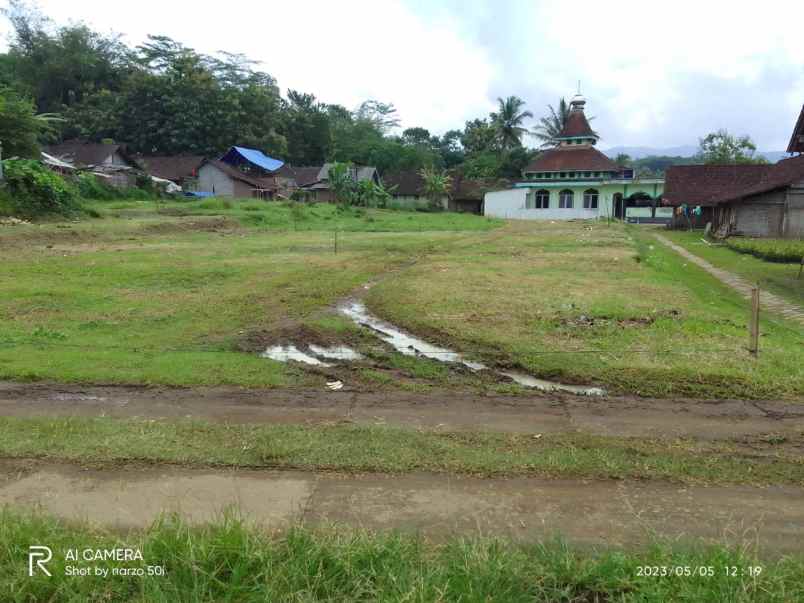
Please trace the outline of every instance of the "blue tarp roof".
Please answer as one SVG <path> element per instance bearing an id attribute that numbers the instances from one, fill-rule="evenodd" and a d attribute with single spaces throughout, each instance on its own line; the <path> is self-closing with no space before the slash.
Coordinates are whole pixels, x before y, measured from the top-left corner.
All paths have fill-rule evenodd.
<path id="1" fill-rule="evenodd" d="M 258 150 L 235 146 L 233 146 L 229 151 L 220 158 L 221 161 L 235 165 L 240 164 L 244 160 L 261 168 L 267 171 L 272 172 L 281 168 L 284 162 L 270 157 Z"/>

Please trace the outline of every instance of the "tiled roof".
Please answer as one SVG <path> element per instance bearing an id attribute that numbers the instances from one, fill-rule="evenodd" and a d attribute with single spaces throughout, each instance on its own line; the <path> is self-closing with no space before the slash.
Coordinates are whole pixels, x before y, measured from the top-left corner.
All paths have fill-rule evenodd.
<path id="1" fill-rule="evenodd" d="M 788 186 L 794 183 L 804 181 L 804 155 L 797 156 L 782 160 L 770 166 L 759 182 L 741 191 L 730 191 L 722 197 L 721 201 L 729 201 L 738 198 L 762 193 Z"/>
<path id="2" fill-rule="evenodd" d="M 789 145 L 787 149 L 787 153 L 804 153 L 804 106 L 803 106 L 793 131 Z"/>
<path id="3" fill-rule="evenodd" d="M 590 126 L 583 110 L 581 109 L 572 109 L 569 113 L 564 127 L 557 138 L 584 137 L 590 137 L 599 138 Z"/>
<path id="4" fill-rule="evenodd" d="M 153 176 L 173 181 L 178 183 L 185 178 L 192 176 L 204 160 L 203 156 L 187 155 L 178 155 L 176 156 L 138 156 L 137 160 L 144 168 L 147 173 Z"/>
<path id="5" fill-rule="evenodd" d="M 219 160 L 206 160 L 204 164 L 211 164 L 232 178 L 247 183 L 255 188 L 269 190 L 276 189 L 276 183 L 273 176 L 268 176 L 262 177 L 244 173 L 239 169 L 224 162 Z"/>
<path id="6" fill-rule="evenodd" d="M 450 197 L 455 200 L 482 200 L 486 192 L 508 188 L 512 182 L 503 179 L 489 178 L 466 178 L 458 171 L 450 173 L 451 181 Z M 383 175 L 383 183 L 387 190 L 395 186 L 392 194 L 398 196 L 424 196 L 424 180 L 418 172 L 412 171 L 407 171 Z"/>
<path id="7" fill-rule="evenodd" d="M 93 166 L 101 164 L 117 151 L 123 152 L 124 148 L 121 144 L 96 143 L 77 140 L 69 140 L 56 145 L 49 146 L 44 149 L 47 153 L 55 157 L 65 160 L 78 166 Z"/>
<path id="8" fill-rule="evenodd" d="M 772 164 L 701 165 L 669 166 L 666 172 L 663 198 L 666 204 L 673 205 L 689 204 L 707 206 L 715 205 L 766 192 L 804 180 L 804 154 Z"/>
<path id="9" fill-rule="evenodd" d="M 298 187 L 302 187 L 313 183 L 318 180 L 318 176 L 323 166 L 305 166 L 295 167 L 285 164 L 278 170 L 277 174 L 284 177 L 293 179 Z"/>
<path id="10" fill-rule="evenodd" d="M 423 194 L 424 180 L 418 172 L 414 171 L 406 171 L 388 174 L 383 175 L 383 185 L 388 190 L 393 189 L 392 194 L 398 196 L 420 196 Z"/>
<path id="11" fill-rule="evenodd" d="M 557 147 L 547 151 L 538 157 L 525 169 L 525 173 L 533 172 L 562 171 L 595 171 L 616 172 L 620 171 L 620 167 L 600 151 L 589 145 L 570 145 Z"/>

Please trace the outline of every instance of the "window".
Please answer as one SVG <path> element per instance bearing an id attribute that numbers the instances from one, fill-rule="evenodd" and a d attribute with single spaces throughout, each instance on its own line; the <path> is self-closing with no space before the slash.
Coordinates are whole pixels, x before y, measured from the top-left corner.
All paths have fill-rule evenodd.
<path id="1" fill-rule="evenodd" d="M 559 194 L 559 208 L 564 209 L 569 209 L 573 208 L 573 192 L 568 189 L 563 189 Z"/>
<path id="2" fill-rule="evenodd" d="M 589 189 L 584 192 L 583 205 L 584 209 L 598 209 L 598 197 L 599 195 L 597 189 Z"/>
<path id="3" fill-rule="evenodd" d="M 561 179 L 565 179 L 567 175 L 565 172 L 561 172 L 559 176 Z"/>
<path id="4" fill-rule="evenodd" d="M 549 191 L 544 189 L 538 190 L 535 194 L 535 208 L 540 209 L 549 209 Z"/>
<path id="5" fill-rule="evenodd" d="M 584 175 L 586 178 L 590 178 L 592 174 L 591 172 L 585 172 Z"/>

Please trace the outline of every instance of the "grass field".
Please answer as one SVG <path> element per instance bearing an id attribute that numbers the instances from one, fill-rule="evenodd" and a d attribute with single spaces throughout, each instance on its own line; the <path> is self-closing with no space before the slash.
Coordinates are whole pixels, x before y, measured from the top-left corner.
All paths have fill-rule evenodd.
<path id="1" fill-rule="evenodd" d="M 230 515 L 211 525 L 192 528 L 168 517 L 147 530 L 120 535 L 80 525 L 71 525 L 41 516 L 0 512 L 0 582 L 4 601 L 172 601 L 503 601 L 566 601 L 670 601 L 789 602 L 804 599 L 804 558 L 787 557 L 770 560 L 758 557 L 755 551 L 719 547 L 697 548 L 662 541 L 644 550 L 626 552 L 577 550 L 557 540 L 533 545 L 502 540 L 474 538 L 434 543 L 412 536 L 345 531 L 333 527 L 314 530 L 295 528 L 283 534 L 268 535 Z M 141 551 L 143 561 L 68 562 L 63 552 L 77 546 L 90 549 L 131 548 Z M 27 578 L 25 566 L 28 542 L 48 542 L 55 553 L 49 567 L 53 575 Z M 122 567 L 147 570 L 148 566 L 164 568 L 164 577 L 113 576 L 111 570 Z M 110 570 L 110 576 L 65 577 L 66 567 L 96 566 Z M 646 567 L 681 572 L 663 576 L 644 575 Z"/>
<path id="2" fill-rule="evenodd" d="M 334 303 L 368 281 L 398 270 L 368 292 L 367 303 L 376 313 L 437 342 L 448 343 L 474 357 L 499 366 L 518 366 L 538 376 L 573 382 L 601 384 L 612 392 L 659 396 L 738 397 L 798 397 L 804 392 L 804 349 L 801 328 L 773 321 L 763 324 L 760 359 L 747 355 L 746 303 L 708 275 L 652 241 L 647 231 L 615 225 L 576 223 L 502 223 L 475 216 L 379 210 L 341 210 L 331 205 L 295 207 L 255 201 L 208 200 L 158 205 L 138 200 L 93 204 L 104 219 L 3 228 L 0 235 L 6 277 L 0 283 L 0 378 L 81 382 L 186 385 L 236 384 L 257 388 L 323 384 L 322 375 L 257 357 L 258 344 L 287 332 L 311 330 L 327 340 L 358 337 L 353 326 L 331 311 Z M 385 353 L 371 365 L 348 375 L 368 387 L 426 387 L 428 383 L 500 388 L 469 377 L 450 381 L 449 370 L 434 363 Z"/>
<path id="3" fill-rule="evenodd" d="M 701 232 L 668 231 L 663 233 L 665 236 L 716 266 L 734 273 L 753 283 L 757 283 L 763 288 L 793 303 L 804 307 L 804 276 L 798 279 L 799 267 L 798 263 L 790 263 L 770 262 L 746 253 L 741 253 L 723 244 L 708 244 L 703 241 Z M 791 241 L 789 247 L 804 245 L 797 241 Z"/>
<path id="4" fill-rule="evenodd" d="M 804 463 L 798 453 L 779 446 L 785 442 L 767 439 L 763 451 L 759 441 L 747 452 L 728 442 L 703 442 L 685 439 L 671 440 L 596 436 L 579 433 L 545 435 L 535 439 L 532 434 L 516 434 L 428 431 L 377 426 L 231 425 L 192 421 L 123 420 L 104 418 L 17 419 L 0 417 L 0 457 L 48 458 L 97 463 L 129 461 L 165 462 L 211 466 L 270 467 L 361 472 L 405 473 L 419 471 L 495 476 L 518 475 L 627 479 L 657 479 L 691 483 L 804 484 Z"/>
<path id="5" fill-rule="evenodd" d="M 379 314 L 410 329 L 467 350 L 477 350 L 478 356 L 492 362 L 513 363 L 532 373 L 569 382 L 603 383 L 610 391 L 659 396 L 741 397 L 800 396 L 804 391 L 804 350 L 801 327 L 769 320 L 762 323 L 762 355 L 755 361 L 746 351 L 747 304 L 732 291 L 695 266 L 687 265 L 679 256 L 655 242 L 648 229 L 567 222 L 563 223 L 516 223 L 508 227 L 503 237 L 481 241 L 460 251 L 435 252 L 397 278 L 383 282 L 369 292 L 368 305 Z"/>

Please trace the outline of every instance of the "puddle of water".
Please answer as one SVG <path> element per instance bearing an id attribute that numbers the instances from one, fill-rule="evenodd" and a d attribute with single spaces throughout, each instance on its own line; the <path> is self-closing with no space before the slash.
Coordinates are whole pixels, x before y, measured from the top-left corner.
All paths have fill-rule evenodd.
<path id="1" fill-rule="evenodd" d="M 339 307 L 339 311 L 357 323 L 372 329 L 385 341 L 402 354 L 413 356 L 419 355 L 444 362 L 460 363 L 474 370 L 481 370 L 489 368 L 483 364 L 466 360 L 460 353 L 428 343 L 416 337 L 402 331 L 392 325 L 369 314 L 364 304 L 358 301 L 351 301 Z"/>
<path id="2" fill-rule="evenodd" d="M 105 401 L 107 398 L 98 396 L 85 394 L 60 393 L 54 395 L 53 398 L 58 401 Z"/>
<path id="3" fill-rule="evenodd" d="M 602 396 L 606 395 L 605 390 L 597 387 L 592 387 L 569 385 L 536 378 L 532 376 L 522 373 L 513 371 L 500 371 L 501 374 L 510 378 L 521 385 L 538 389 L 546 392 L 555 391 L 563 391 L 580 395 L 597 396 Z"/>
<path id="4" fill-rule="evenodd" d="M 303 352 L 293 345 L 284 346 L 276 345 L 266 349 L 260 356 L 282 362 L 287 362 L 291 360 L 315 366 L 330 367 L 331 365 Z"/>
<path id="5" fill-rule="evenodd" d="M 335 346 L 328 348 L 313 344 L 309 344 L 309 349 L 312 353 L 319 357 L 336 360 L 344 360 L 348 361 L 359 360 L 363 358 L 361 354 L 346 346 Z"/>
<path id="6" fill-rule="evenodd" d="M 489 370 L 488 366 L 482 363 L 467 360 L 459 353 L 426 342 L 401 330 L 389 323 L 371 315 L 363 303 L 359 301 L 353 300 L 339 306 L 339 312 L 361 325 L 368 327 L 377 333 L 379 337 L 403 354 L 411 356 L 419 355 L 444 362 L 460 363 L 475 371 Z M 501 371 L 498 373 L 508 377 L 524 387 L 535 388 L 546 392 L 561 391 L 580 395 L 599 396 L 607 395 L 602 388 L 568 385 L 539 379 L 526 374 L 513 371 Z"/>

